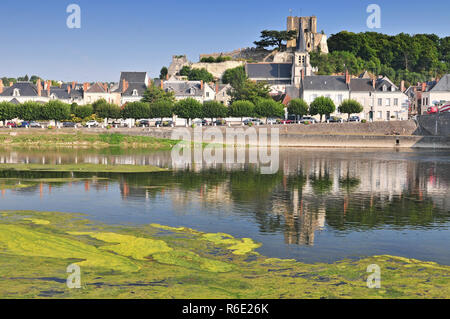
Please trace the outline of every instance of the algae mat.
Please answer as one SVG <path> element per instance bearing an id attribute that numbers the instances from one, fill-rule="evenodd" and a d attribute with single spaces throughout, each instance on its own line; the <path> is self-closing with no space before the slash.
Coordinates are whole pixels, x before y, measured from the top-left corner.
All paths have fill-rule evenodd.
<path id="1" fill-rule="evenodd" d="M 306 264 L 290 260 L 268 258 L 257 253 L 259 244 L 248 238 L 239 239 L 227 234 L 210 234 L 183 227 L 175 228 L 155 224 L 142 226 L 108 226 L 88 220 L 87 216 L 52 212 L 18 211 L 0 211 L 0 298 L 187 298 L 191 299 L 204 298 L 414 298 L 450 298 L 450 267 L 406 258 L 390 256 L 378 256 L 357 260 L 345 260 L 332 264 Z M 367 288 L 367 267 L 374 264 L 381 267 L 381 289 L 371 289 Z M 68 266 L 76 263 L 81 268 L 81 287 L 72 289 L 67 288 Z"/>

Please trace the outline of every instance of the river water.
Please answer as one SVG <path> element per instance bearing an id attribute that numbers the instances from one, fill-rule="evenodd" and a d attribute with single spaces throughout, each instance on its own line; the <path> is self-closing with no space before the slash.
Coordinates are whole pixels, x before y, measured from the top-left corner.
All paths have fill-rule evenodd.
<path id="1" fill-rule="evenodd" d="M 258 166 L 248 163 L 227 166 L 215 165 L 196 165 L 161 173 L 143 174 L 31 173 L 1 172 L 0 178 L 46 178 L 99 176 L 109 178 L 75 182 L 41 182 L 29 188 L 0 190 L 0 210 L 24 210 L 55 211 L 87 214 L 93 220 L 111 224 L 130 225 L 156 223 L 172 226 L 184 226 L 207 232 L 223 232 L 238 237 L 249 237 L 264 244 L 257 252 L 270 257 L 291 258 L 304 262 L 332 262 L 343 259 L 385 254 L 408 257 L 450 265 L 450 152 L 427 150 L 387 150 L 281 149 L 279 156 L 279 171 L 270 175 L 260 174 Z M 143 149 L 131 150 L 110 149 L 0 150 L 0 163 L 82 163 L 152 165 L 171 168 L 171 152 L 152 152 Z"/>

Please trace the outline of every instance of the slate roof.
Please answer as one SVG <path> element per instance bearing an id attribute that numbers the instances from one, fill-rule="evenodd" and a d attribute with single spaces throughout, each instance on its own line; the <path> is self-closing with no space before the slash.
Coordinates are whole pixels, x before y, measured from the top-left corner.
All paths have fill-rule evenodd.
<path id="1" fill-rule="evenodd" d="M 450 74 L 446 74 L 443 78 L 439 80 L 439 81 L 430 91 L 434 92 L 439 91 L 450 91 Z"/>
<path id="2" fill-rule="evenodd" d="M 246 70 L 247 74 L 250 79 L 265 79 L 269 80 L 286 79 L 292 79 L 292 63 L 246 63 Z"/>
<path id="3" fill-rule="evenodd" d="M 10 99 L 10 103 L 12 103 L 16 105 L 22 104 L 15 98 L 14 97 L 11 101 Z"/>
<path id="4" fill-rule="evenodd" d="M 303 86 L 304 90 L 316 90 L 337 91 L 348 91 L 348 86 L 345 82 L 345 76 L 337 76 L 319 75 L 314 76 L 306 76 L 303 82 Z"/>
<path id="5" fill-rule="evenodd" d="M 38 96 L 37 89 L 36 85 L 35 85 L 31 82 L 17 82 L 10 87 L 5 87 L 3 91 L 0 95 L 1 96 L 13 96 L 14 90 L 15 89 L 19 89 L 19 92 L 20 96 L 31 97 Z M 44 90 L 42 90 L 43 94 Z"/>
<path id="6" fill-rule="evenodd" d="M 357 79 L 351 79 L 350 84 L 350 90 L 356 92 L 373 92 L 375 91 L 372 80 L 365 78 L 359 78 Z"/>
<path id="7" fill-rule="evenodd" d="M 147 79 L 147 72 L 121 72 L 118 90 L 117 88 L 116 92 L 121 92 L 124 96 L 132 96 L 134 90 L 137 90 L 138 96 L 142 96 L 147 88 L 146 77 Z M 123 82 L 124 80 L 128 82 L 128 87 L 126 91 L 122 93 L 123 89 Z"/>
<path id="8" fill-rule="evenodd" d="M 203 92 L 201 88 L 201 82 L 199 81 L 167 81 L 163 82 L 163 88 L 166 92 L 170 91 L 174 92 L 175 96 L 199 96 L 199 97 L 203 96 Z"/>
<path id="9" fill-rule="evenodd" d="M 383 86 L 386 85 L 387 91 L 387 92 L 391 92 L 393 87 L 395 92 L 399 90 L 399 88 L 388 79 L 390 78 L 384 77 L 384 78 L 378 79 L 376 83 L 375 90 L 378 91 L 383 91 Z"/>
<path id="10" fill-rule="evenodd" d="M 300 92 L 299 88 L 298 88 L 294 85 L 288 85 L 290 86 L 286 86 L 286 94 L 292 99 L 299 98 L 300 96 Z"/>

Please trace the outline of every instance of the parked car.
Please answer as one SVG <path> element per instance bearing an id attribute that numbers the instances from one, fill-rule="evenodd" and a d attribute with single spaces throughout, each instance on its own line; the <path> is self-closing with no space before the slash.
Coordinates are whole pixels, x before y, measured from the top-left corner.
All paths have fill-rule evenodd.
<path id="1" fill-rule="evenodd" d="M 315 123 L 317 122 L 316 119 L 310 116 L 304 116 L 300 119 L 299 123 L 303 124 L 308 122 L 309 123 Z"/>
<path id="2" fill-rule="evenodd" d="M 18 125 L 14 122 L 7 122 L 6 126 L 8 127 L 12 127 L 16 128 L 17 126 Z"/>
<path id="3" fill-rule="evenodd" d="M 29 123 L 29 127 L 32 128 L 40 128 L 41 126 L 41 124 L 37 122 L 33 121 L 30 121 Z"/>
<path id="4" fill-rule="evenodd" d="M 268 118 L 267 120 L 267 124 L 272 125 L 277 124 L 278 122 L 278 120 L 274 118 Z"/>
<path id="5" fill-rule="evenodd" d="M 216 126 L 223 126 L 227 124 L 225 120 L 216 120 L 215 122 Z"/>
<path id="6" fill-rule="evenodd" d="M 139 126 L 142 127 L 150 127 L 150 120 L 147 120 L 143 119 L 145 120 L 140 120 L 139 122 Z"/>
<path id="7" fill-rule="evenodd" d="M 261 125 L 264 123 L 259 119 L 254 118 L 250 119 L 244 120 L 244 125 Z"/>
<path id="8" fill-rule="evenodd" d="M 19 125 L 17 126 L 21 128 L 30 127 L 30 122 L 28 121 L 24 121 Z"/>
<path id="9" fill-rule="evenodd" d="M 117 120 L 113 120 L 111 123 L 111 125 L 116 126 L 114 125 L 121 126 L 125 126 L 125 121 L 124 121 L 121 119 L 115 119 Z"/>
<path id="10" fill-rule="evenodd" d="M 194 124 L 199 125 L 201 124 L 203 126 L 207 126 L 208 124 L 207 120 L 203 119 L 204 120 L 198 120 L 194 121 Z"/>
<path id="11" fill-rule="evenodd" d="M 439 112 L 439 108 L 436 106 L 431 106 L 433 107 L 429 107 L 427 110 L 427 113 L 428 115 L 433 114 L 435 114 Z"/>
<path id="12" fill-rule="evenodd" d="M 282 124 L 294 124 L 295 122 L 295 120 L 288 119 L 284 119 L 279 122 Z"/>
<path id="13" fill-rule="evenodd" d="M 91 121 L 86 122 L 85 127 L 96 127 L 100 124 L 98 122 L 94 120 L 89 120 Z"/>
<path id="14" fill-rule="evenodd" d="M 361 121 L 359 116 L 351 116 L 348 120 L 348 122 L 359 122 Z"/>
<path id="15" fill-rule="evenodd" d="M 63 122 L 63 127 L 68 128 L 73 128 L 77 126 L 77 124 L 73 122 Z"/>
<path id="16" fill-rule="evenodd" d="M 335 116 L 330 116 L 332 117 L 327 117 L 326 121 L 329 121 L 329 123 L 340 123 L 344 121 L 340 118 Z"/>
<path id="17" fill-rule="evenodd" d="M 161 121 L 159 120 L 155 122 L 155 126 L 166 127 L 170 127 L 175 124 L 174 123 L 172 120 L 165 121 Z"/>

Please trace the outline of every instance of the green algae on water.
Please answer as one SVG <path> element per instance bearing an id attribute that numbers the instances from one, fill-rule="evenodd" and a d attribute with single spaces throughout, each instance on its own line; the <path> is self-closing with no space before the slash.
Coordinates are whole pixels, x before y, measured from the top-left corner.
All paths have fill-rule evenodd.
<path id="1" fill-rule="evenodd" d="M 321 263 L 307 264 L 291 260 L 269 258 L 252 252 L 257 244 L 250 240 L 235 238 L 227 234 L 209 234 L 187 228 L 174 228 L 157 225 L 129 226 L 111 226 L 88 220 L 80 215 L 46 212 L 24 211 L 0 211 L 0 298 L 157 298 L 161 299 L 184 298 L 194 299 L 209 298 L 281 299 L 286 298 L 362 298 L 378 299 L 389 298 L 414 299 L 450 297 L 450 266 L 395 256 L 376 256 L 355 260 L 344 260 L 331 264 Z M 66 288 L 67 266 L 73 263 L 80 265 L 82 277 L 82 289 L 70 289 Z M 366 282 L 368 278 L 367 267 L 375 263 L 381 267 L 382 289 L 369 289 Z M 252 258 L 245 257 L 253 253 Z"/>

